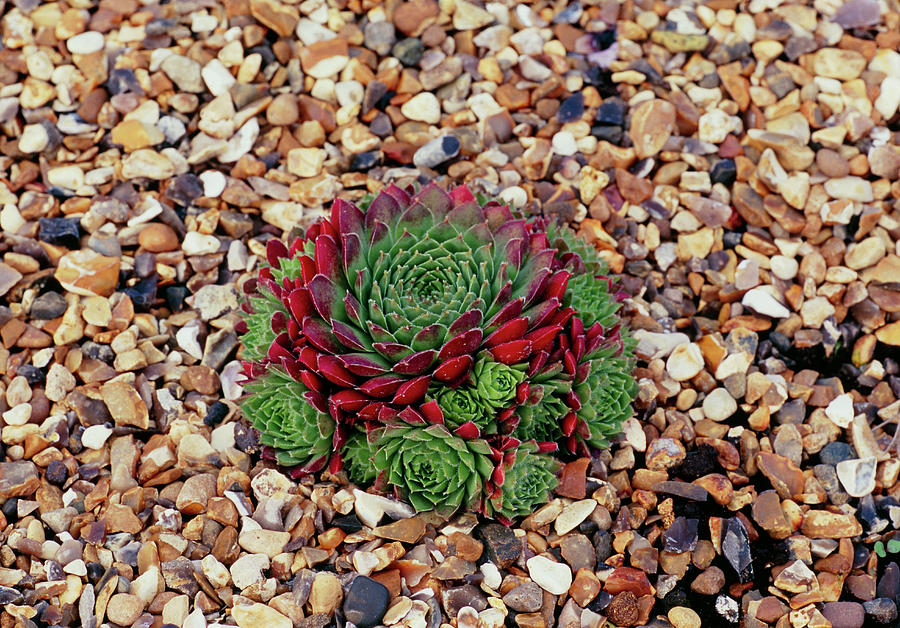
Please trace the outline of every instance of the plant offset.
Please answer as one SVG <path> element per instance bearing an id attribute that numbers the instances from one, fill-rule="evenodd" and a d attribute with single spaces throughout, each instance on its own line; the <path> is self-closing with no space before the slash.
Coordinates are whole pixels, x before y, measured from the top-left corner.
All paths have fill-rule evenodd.
<path id="1" fill-rule="evenodd" d="M 522 219 L 496 201 L 482 203 L 463 185 L 448 193 L 431 183 L 416 194 L 390 184 L 362 208 L 338 198 L 329 218 L 314 225 L 288 248 L 276 238 L 268 241 L 268 263 L 250 285 L 244 340 L 246 374 L 251 380 L 242 411 L 260 432 L 266 455 L 299 475 L 320 470 L 345 471 L 353 482 L 395 492 L 419 511 L 434 510 L 445 516 L 465 507 L 504 520 L 526 515 L 549 499 L 561 460 L 605 447 L 630 413 L 635 390 L 627 339 L 620 326 L 616 288 L 597 252 L 565 227 L 550 225 L 542 218 Z"/>

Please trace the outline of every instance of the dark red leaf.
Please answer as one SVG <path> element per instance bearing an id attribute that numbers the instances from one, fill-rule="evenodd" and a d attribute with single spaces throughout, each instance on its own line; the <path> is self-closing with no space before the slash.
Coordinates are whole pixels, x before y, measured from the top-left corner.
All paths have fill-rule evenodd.
<path id="1" fill-rule="evenodd" d="M 577 415 L 573 412 L 569 412 L 563 419 L 560 424 L 561 429 L 564 436 L 570 436 L 574 432 L 577 421 Z"/>
<path id="2" fill-rule="evenodd" d="M 566 351 L 563 357 L 563 363 L 565 372 L 570 375 L 574 375 L 576 371 L 577 367 L 577 363 L 572 351 Z"/>
<path id="3" fill-rule="evenodd" d="M 398 390 L 393 398 L 392 403 L 397 404 L 412 404 L 421 400 L 426 394 L 431 378 L 423 375 L 415 378 L 404 383 Z"/>
<path id="4" fill-rule="evenodd" d="M 425 418 L 411 406 L 406 406 L 396 415 L 404 422 L 413 425 L 424 425 L 426 422 Z"/>
<path id="5" fill-rule="evenodd" d="M 483 316 L 481 310 L 471 310 L 461 315 L 450 325 L 449 332 L 451 334 L 458 334 L 476 327 L 482 322 Z"/>
<path id="6" fill-rule="evenodd" d="M 479 428 L 473 421 L 469 421 L 464 423 L 454 430 L 453 434 L 464 439 L 471 439 L 478 438 L 481 433 Z"/>
<path id="7" fill-rule="evenodd" d="M 411 354 L 398 362 L 392 369 L 394 372 L 407 375 L 417 375 L 422 373 L 431 366 L 437 356 L 437 351 L 433 350 L 426 350 Z"/>
<path id="8" fill-rule="evenodd" d="M 361 351 L 365 350 L 366 346 L 363 342 L 358 331 L 351 326 L 344 323 L 336 319 L 332 319 L 332 331 L 334 335 L 342 344 L 351 349 Z"/>
<path id="9" fill-rule="evenodd" d="M 524 361 L 528 358 L 531 348 L 531 344 L 529 340 L 522 339 L 505 343 L 492 348 L 488 352 L 498 361 L 504 364 L 510 365 Z"/>
<path id="10" fill-rule="evenodd" d="M 334 354 L 340 353 L 343 349 L 331 332 L 330 326 L 320 319 L 308 315 L 303 321 L 302 326 L 303 333 L 311 344 L 315 347 L 326 353 Z"/>
<path id="11" fill-rule="evenodd" d="M 562 330 L 562 327 L 557 325 L 552 325 L 536 329 L 528 333 L 525 338 L 532 342 L 532 351 L 549 351 L 555 339 Z"/>
<path id="12" fill-rule="evenodd" d="M 434 424 L 444 424 L 444 418 L 442 410 L 436 400 L 432 400 L 419 406 L 420 411 L 428 422 Z"/>
<path id="13" fill-rule="evenodd" d="M 382 375 L 388 370 L 380 363 L 365 355 L 359 354 L 343 354 L 338 357 L 348 370 L 357 375 L 364 377 L 370 377 Z"/>
<path id="14" fill-rule="evenodd" d="M 324 380 L 308 370 L 301 371 L 301 379 L 303 384 L 312 391 L 316 392 L 320 394 L 324 394 L 326 386 Z"/>
<path id="15" fill-rule="evenodd" d="M 486 347 L 494 347 L 513 340 L 520 339 L 525 335 L 528 329 L 529 322 L 527 317 L 518 317 L 505 322 L 486 338 L 484 342 Z"/>
<path id="16" fill-rule="evenodd" d="M 475 328 L 467 331 L 455 336 L 446 342 L 438 354 L 438 359 L 443 361 L 453 357 L 473 354 L 481 345 L 483 334 L 482 330 Z"/>
<path id="17" fill-rule="evenodd" d="M 331 355 L 321 355 L 318 360 L 319 372 L 327 379 L 335 384 L 340 386 L 351 387 L 355 386 L 356 382 L 355 378 L 351 372 L 345 368 L 338 357 Z"/>
<path id="18" fill-rule="evenodd" d="M 269 265 L 276 268 L 280 268 L 280 258 L 284 258 L 288 256 L 289 253 L 287 248 L 283 242 L 275 238 L 268 240 L 266 247 L 266 255 Z"/>
<path id="19" fill-rule="evenodd" d="M 490 321 L 487 326 L 489 328 L 497 327 L 508 321 L 518 317 L 522 312 L 524 304 L 524 300 L 520 298 L 507 302 Z"/>
<path id="20" fill-rule="evenodd" d="M 347 389 L 343 389 L 330 396 L 330 401 L 342 410 L 351 411 L 358 411 L 370 403 L 371 399 L 357 390 Z"/>
<path id="21" fill-rule="evenodd" d="M 333 282 L 338 282 L 342 280 L 341 255 L 335 240 L 326 235 L 320 235 L 315 242 L 315 259 L 318 273 L 323 275 Z"/>
<path id="22" fill-rule="evenodd" d="M 499 465 L 494 468 L 491 476 L 491 480 L 497 487 L 502 486 L 505 480 L 505 468 L 503 465 Z"/>
<path id="23" fill-rule="evenodd" d="M 461 355 L 446 361 L 436 368 L 433 374 L 434 378 L 441 382 L 448 383 L 456 382 L 466 375 L 467 375 L 474 362 L 473 358 L 468 355 Z"/>
<path id="24" fill-rule="evenodd" d="M 359 386 L 359 390 L 365 394 L 373 397 L 382 398 L 388 397 L 394 394 L 407 379 L 393 375 L 383 375 L 385 376 L 375 377 L 366 381 Z"/>
<path id="25" fill-rule="evenodd" d="M 317 273 L 317 267 L 313 258 L 307 255 L 300 256 L 301 266 L 301 279 L 304 284 L 308 283 Z"/>

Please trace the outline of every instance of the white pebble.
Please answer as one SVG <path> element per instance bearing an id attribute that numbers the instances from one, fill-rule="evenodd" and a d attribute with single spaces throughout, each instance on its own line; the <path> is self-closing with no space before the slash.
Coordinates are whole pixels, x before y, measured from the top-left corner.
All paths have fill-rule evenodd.
<path id="1" fill-rule="evenodd" d="M 533 581 L 546 591 L 554 595 L 562 595 L 567 593 L 572 583 L 572 575 L 571 570 L 566 564 L 553 561 L 544 556 L 539 555 L 531 558 L 526 562 L 529 575 Z"/>
<path id="2" fill-rule="evenodd" d="M 843 428 L 848 428 L 853 419 L 854 411 L 852 397 L 849 393 L 844 393 L 834 398 L 828 405 L 825 410 L 826 416 L 837 426 Z"/>
<path id="3" fill-rule="evenodd" d="M 88 31 L 73 36 L 67 40 L 66 45 L 70 53 L 75 54 L 91 54 L 99 51 L 103 49 L 105 42 L 103 34 L 96 31 Z"/>
<path id="4" fill-rule="evenodd" d="M 199 178 L 203 184 L 204 188 L 204 196 L 211 198 L 217 198 L 224 192 L 227 182 L 227 180 L 224 174 L 216 170 L 209 170 L 200 174 Z"/>
<path id="5" fill-rule="evenodd" d="M 214 236 L 193 231 L 187 233 L 182 244 L 182 248 L 185 254 L 190 255 L 202 255 L 214 253 L 218 251 L 220 244 L 219 240 Z"/>
<path id="6" fill-rule="evenodd" d="M 94 425 L 85 429 L 81 437 L 82 444 L 89 449 L 97 450 L 102 448 L 112 433 L 112 429 L 103 425 Z"/>

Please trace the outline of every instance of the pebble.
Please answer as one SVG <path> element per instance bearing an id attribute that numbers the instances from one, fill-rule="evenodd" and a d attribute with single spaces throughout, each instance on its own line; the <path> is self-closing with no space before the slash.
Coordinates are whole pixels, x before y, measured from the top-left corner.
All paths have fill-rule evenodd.
<path id="1" fill-rule="evenodd" d="M 401 106 L 401 112 L 407 119 L 433 124 L 439 123 L 441 118 L 441 107 L 437 98 L 434 94 L 427 92 L 423 92 L 416 95 Z"/>
<path id="2" fill-rule="evenodd" d="M 572 583 L 572 571 L 566 564 L 556 562 L 539 554 L 527 560 L 526 564 L 529 575 L 533 581 L 546 591 L 554 595 L 562 595 L 568 591 Z"/>
<path id="3" fill-rule="evenodd" d="M 413 161 L 414 165 L 424 168 L 434 168 L 459 154 L 461 144 L 459 139 L 453 135 L 444 135 L 428 142 L 416 151 L 413 157 Z"/>
<path id="4" fill-rule="evenodd" d="M 737 409 L 737 403 L 728 391 L 723 388 L 717 388 L 711 392 L 704 398 L 702 406 L 704 414 L 707 418 L 716 421 L 724 421 L 735 413 Z"/>
<path id="5" fill-rule="evenodd" d="M 837 465 L 837 474 L 843 487 L 851 497 L 861 497 L 871 494 L 875 489 L 876 479 L 875 475 L 877 460 L 874 456 L 863 459 L 854 459 L 841 461 Z"/>
<path id="6" fill-rule="evenodd" d="M 675 345 L 666 362 L 666 372 L 676 381 L 685 381 L 694 377 L 700 373 L 703 368 L 704 363 L 702 354 L 699 347 L 693 343 Z"/>
<path id="7" fill-rule="evenodd" d="M 390 593 L 384 585 L 366 576 L 357 576 L 352 583 L 343 602 L 343 609 L 346 619 L 360 628 L 371 628 L 379 624 L 387 611 L 390 600 Z"/>
<path id="8" fill-rule="evenodd" d="M 293 622 L 288 618 L 269 606 L 259 603 L 254 603 L 246 605 L 236 605 L 231 610 L 232 617 L 240 628 L 255 628 L 259 626 L 266 626 L 270 628 L 293 628 Z"/>

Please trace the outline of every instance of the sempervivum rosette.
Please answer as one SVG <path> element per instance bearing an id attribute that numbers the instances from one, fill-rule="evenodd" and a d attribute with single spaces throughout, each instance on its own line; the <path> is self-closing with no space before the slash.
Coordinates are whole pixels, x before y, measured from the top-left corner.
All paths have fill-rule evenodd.
<path id="1" fill-rule="evenodd" d="M 273 433 L 283 424 L 297 432 L 325 434 L 318 421 L 322 415 L 333 421 L 328 459 L 333 473 L 344 467 L 352 481 L 391 486 L 418 509 L 449 512 L 463 505 L 506 515 L 546 500 L 556 465 L 550 453 L 558 449 L 579 454 L 606 442 L 629 411 L 634 389 L 618 328 L 613 285 L 603 274 L 602 261 L 567 230 L 547 230 L 543 221 L 518 219 L 507 207 L 493 201 L 480 204 L 465 186 L 447 193 L 432 183 L 417 193 L 390 184 L 362 209 L 340 198 L 334 202 L 329 219 L 318 222 L 289 247 L 275 239 L 268 241 L 267 264 L 247 287 L 249 294 L 245 333 L 245 371 L 250 379 L 265 383 L 273 370 L 291 379 L 311 409 L 289 419 L 261 416 L 248 397 L 249 417 L 279 463 L 298 458 L 285 436 Z M 518 459 L 545 470 L 537 484 L 512 496 L 507 474 L 526 467 Z M 322 463 L 317 439 L 316 457 L 299 464 L 297 473 L 305 473 Z M 314 422 L 317 430 L 299 430 L 302 422 Z"/>

